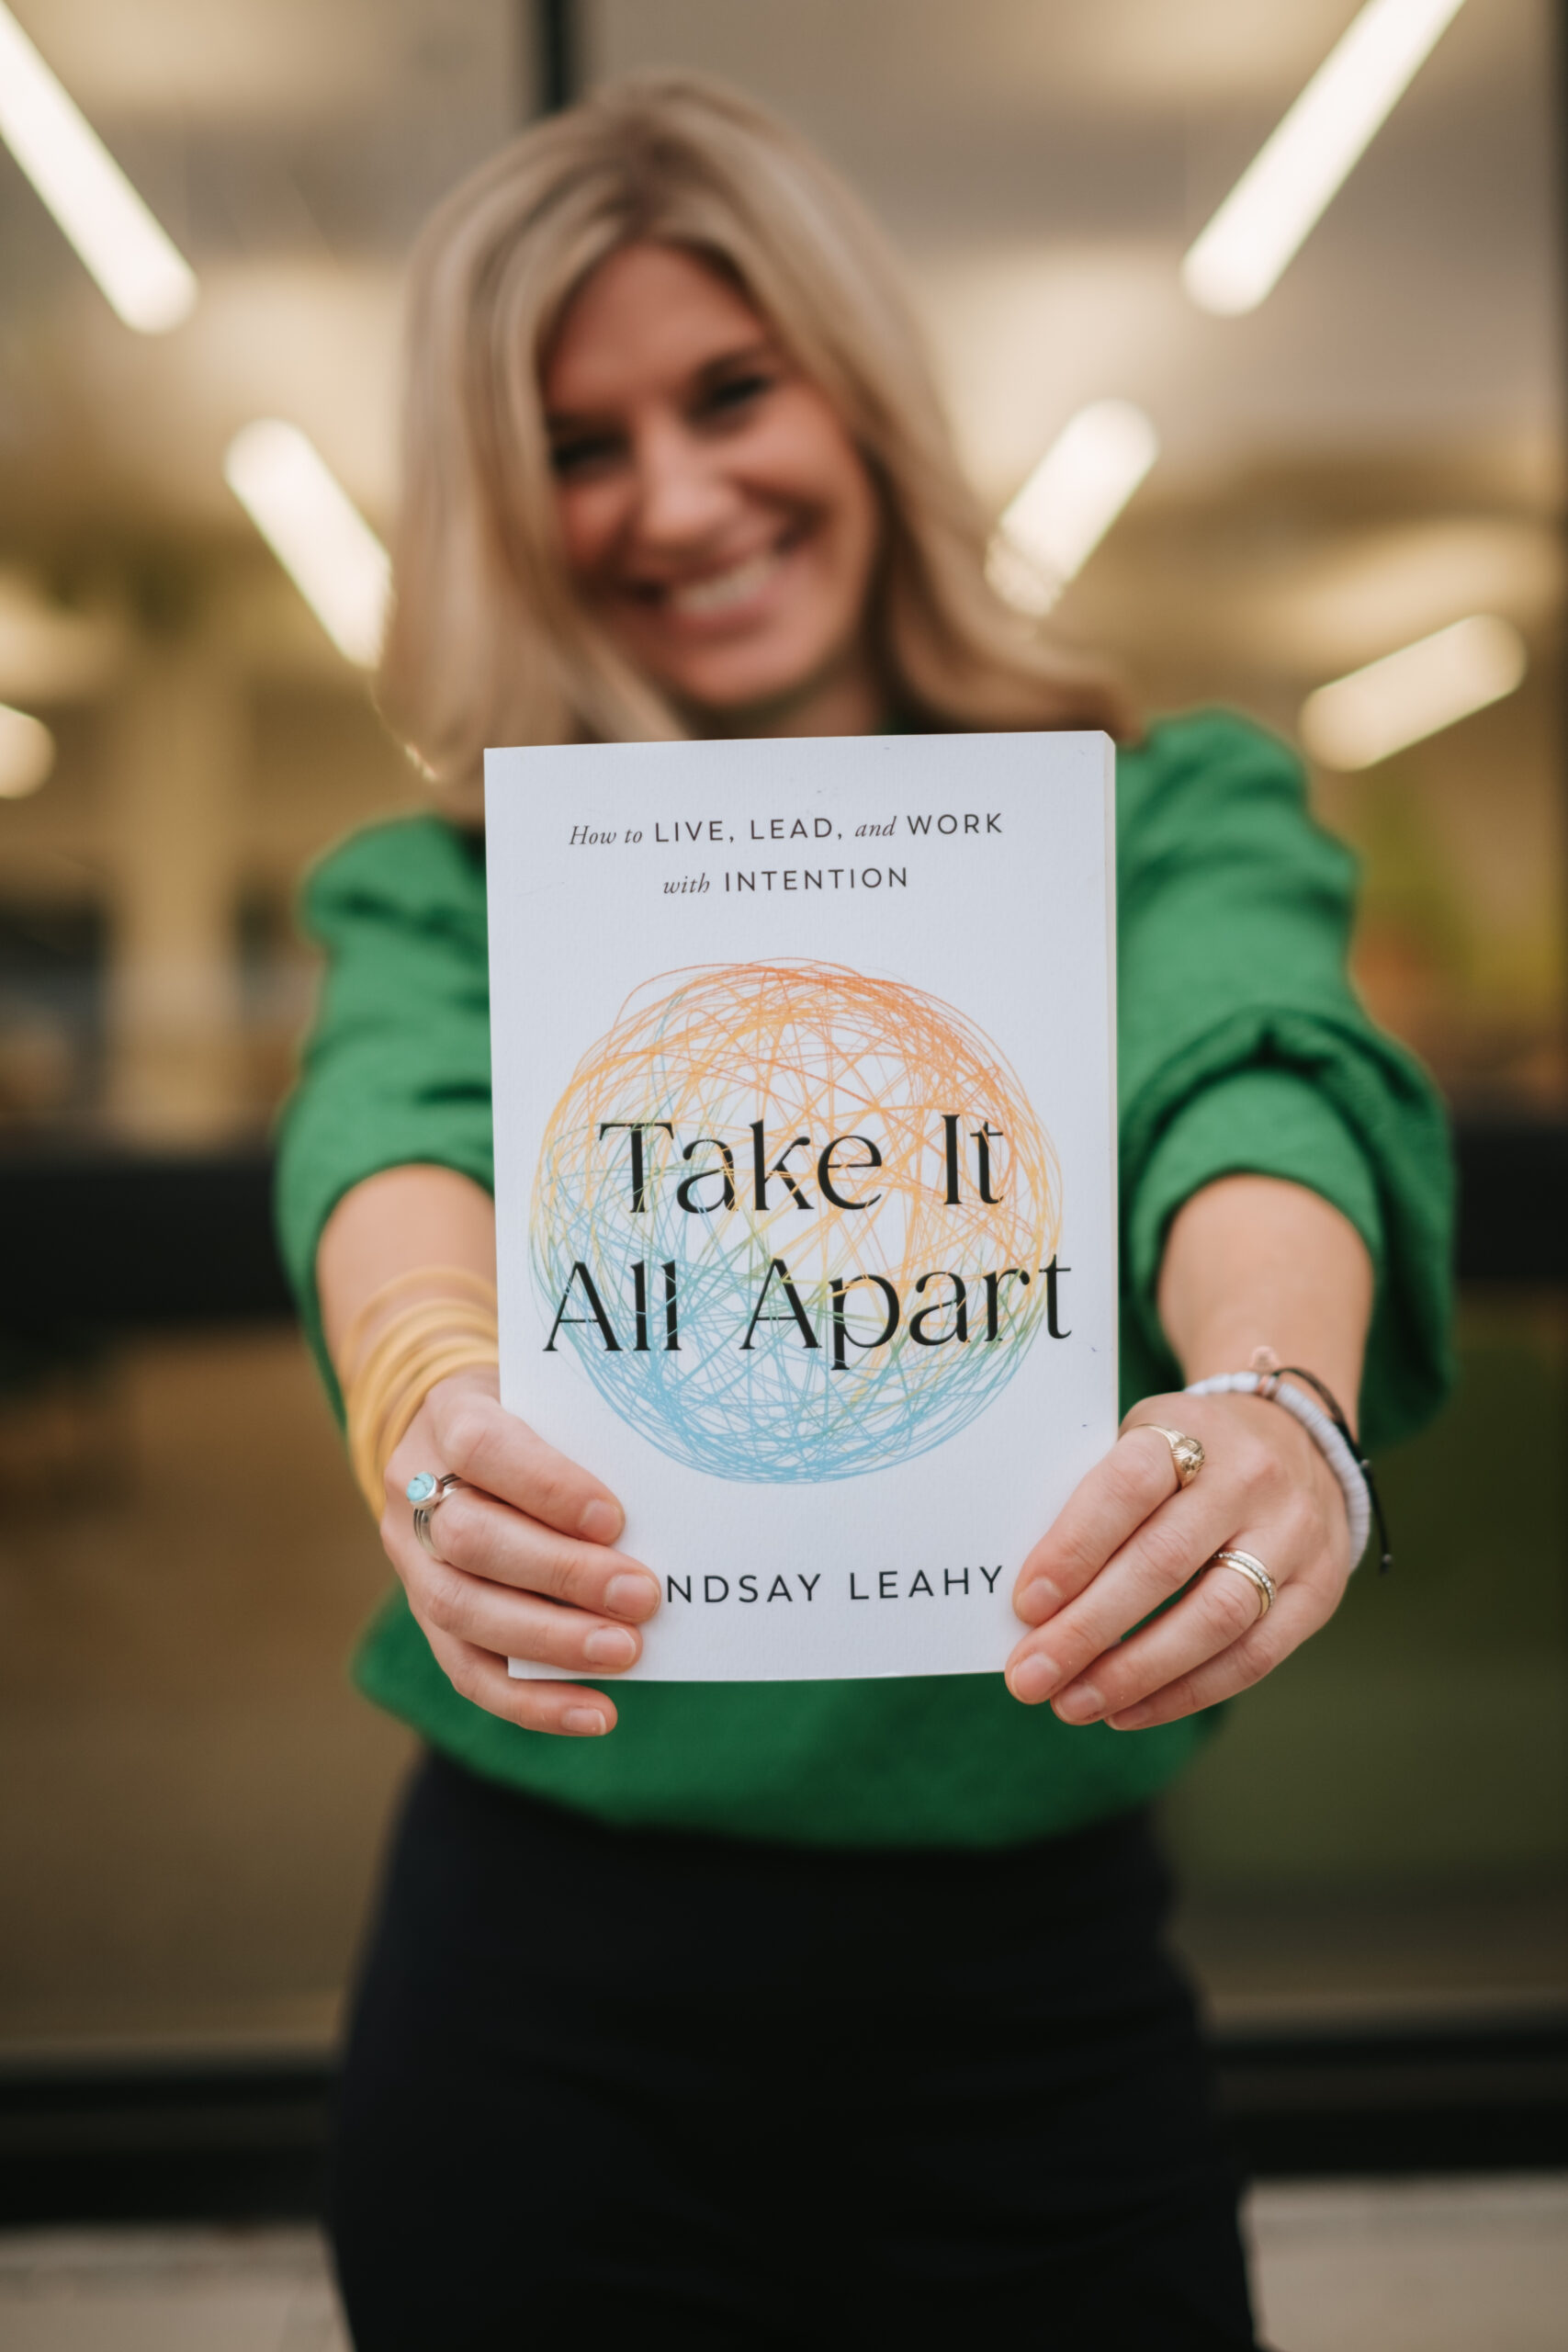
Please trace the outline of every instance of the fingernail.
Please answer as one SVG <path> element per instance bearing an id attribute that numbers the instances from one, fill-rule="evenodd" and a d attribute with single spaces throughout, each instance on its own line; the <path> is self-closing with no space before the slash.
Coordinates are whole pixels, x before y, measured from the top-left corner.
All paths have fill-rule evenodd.
<path id="1" fill-rule="evenodd" d="M 628 1630 L 618 1627 L 605 1626 L 596 1628 L 586 1636 L 583 1643 L 583 1653 L 586 1659 L 596 1665 L 621 1666 L 630 1664 L 637 1656 L 638 1646 L 636 1636 Z"/>
<path id="2" fill-rule="evenodd" d="M 651 1613 L 660 1598 L 658 1588 L 653 1578 L 645 1572 L 628 1572 L 615 1576 L 606 1590 L 604 1605 L 612 1613 L 638 1620 Z"/>
<path id="3" fill-rule="evenodd" d="M 574 1707 L 566 1711 L 562 1718 L 562 1726 L 567 1732 L 582 1736 L 602 1736 L 608 1730 L 607 1719 L 601 1710 L 583 1707 Z"/>
<path id="4" fill-rule="evenodd" d="M 624 1513 L 618 1504 L 606 1498 L 595 1498 L 585 1506 L 580 1520 L 580 1532 L 584 1539 L 594 1543 L 608 1544 L 615 1542 L 624 1526 Z"/>
<path id="5" fill-rule="evenodd" d="M 1055 1711 L 1062 1720 L 1073 1723 L 1085 1723 L 1097 1719 L 1103 1712 L 1104 1702 L 1100 1694 L 1089 1684 L 1079 1682 L 1061 1692 L 1054 1702 Z"/>
<path id="6" fill-rule="evenodd" d="M 1025 1657 L 1011 1671 L 1008 1678 L 1010 1687 L 1016 1697 L 1027 1703 L 1034 1703 L 1044 1700 L 1059 1679 L 1058 1670 L 1048 1657 L 1035 1654 Z"/>
<path id="7" fill-rule="evenodd" d="M 1038 1580 L 1026 1587 L 1015 1602 L 1015 1613 L 1024 1622 L 1038 1625 L 1054 1611 L 1056 1605 L 1055 1597 L 1047 1582 Z"/>

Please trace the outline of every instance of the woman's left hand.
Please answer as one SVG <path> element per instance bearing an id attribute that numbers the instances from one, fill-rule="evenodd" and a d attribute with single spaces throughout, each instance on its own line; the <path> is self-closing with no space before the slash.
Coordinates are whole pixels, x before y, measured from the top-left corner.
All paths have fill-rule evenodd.
<path id="1" fill-rule="evenodd" d="M 1351 1567 L 1347 1510 L 1337 1481 L 1304 1430 L 1278 1405 L 1249 1396 L 1196 1396 L 1182 1393 L 1145 1398 L 1128 1415 L 1117 1443 L 1082 1481 L 1020 1571 L 1014 1591 L 1014 1611 L 1032 1629 L 1016 1646 L 1005 1669 L 1009 1687 L 1026 1704 L 1050 1701 L 1060 1719 L 1074 1725 L 1103 1720 L 1118 1730 L 1143 1728 L 1181 1718 L 1255 1684 L 1327 1620 L 1342 1597 Z M 1178 1485 L 1170 1447 L 1154 1423 L 1200 1439 L 1206 1460 L 1186 1489 Z M 1223 1546 L 1246 1551 L 1265 1565 L 1278 1590 L 1270 1609 L 1247 1576 L 1223 1566 L 1204 1568 Z"/>

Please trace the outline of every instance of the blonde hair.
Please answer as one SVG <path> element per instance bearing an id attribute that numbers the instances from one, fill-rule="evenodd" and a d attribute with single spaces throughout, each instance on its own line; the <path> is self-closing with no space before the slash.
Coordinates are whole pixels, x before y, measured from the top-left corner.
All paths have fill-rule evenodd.
<path id="1" fill-rule="evenodd" d="M 403 503 L 394 555 L 394 600 L 379 678 L 382 709 L 455 807 L 474 814 L 483 747 L 518 742 L 670 739 L 685 731 L 665 697 L 621 655 L 576 594 L 556 546 L 554 494 L 538 372 L 572 295 L 614 250 L 644 240 L 686 248 L 732 274 L 795 362 L 829 398 L 861 452 L 881 498 L 884 540 L 870 617 L 874 649 L 895 706 L 912 724 L 934 730 L 1100 726 L 1124 732 L 1126 709 L 1107 679 L 1053 648 L 1000 601 L 985 578 L 986 521 L 961 472 L 916 323 L 888 249 L 856 198 L 804 141 L 733 91 L 704 78 L 659 74 L 628 78 L 530 130 L 474 173 L 438 208 L 415 250 L 410 307 Z"/>

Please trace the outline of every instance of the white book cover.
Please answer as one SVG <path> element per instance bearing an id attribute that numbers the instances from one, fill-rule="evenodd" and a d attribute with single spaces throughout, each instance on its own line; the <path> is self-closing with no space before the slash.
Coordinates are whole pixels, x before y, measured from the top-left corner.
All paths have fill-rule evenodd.
<path id="1" fill-rule="evenodd" d="M 1010 1600 L 1019 1565 L 1117 1429 L 1113 749 L 1102 733 L 1005 733 L 525 748 L 487 753 L 487 831 L 502 1395 L 507 1408 L 607 1482 L 628 1514 L 621 1546 L 659 1577 L 664 1598 L 630 1679 L 771 1679 L 998 1671 L 1021 1630 Z"/>

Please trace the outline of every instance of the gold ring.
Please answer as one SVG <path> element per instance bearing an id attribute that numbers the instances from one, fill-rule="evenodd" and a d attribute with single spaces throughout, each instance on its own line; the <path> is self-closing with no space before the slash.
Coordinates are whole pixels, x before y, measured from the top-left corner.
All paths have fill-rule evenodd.
<path id="1" fill-rule="evenodd" d="M 1228 1548 L 1217 1552 L 1210 1565 L 1226 1566 L 1244 1576 L 1256 1589 L 1260 1598 L 1259 1619 L 1268 1613 L 1277 1597 L 1278 1588 L 1270 1573 L 1260 1560 L 1245 1551 Z"/>
<path id="2" fill-rule="evenodd" d="M 1138 1424 L 1134 1427 L 1150 1429 L 1164 1438 L 1168 1445 L 1179 1489 L 1185 1489 L 1196 1476 L 1205 1462 L 1205 1451 L 1201 1442 L 1191 1435 L 1154 1424 Z"/>

